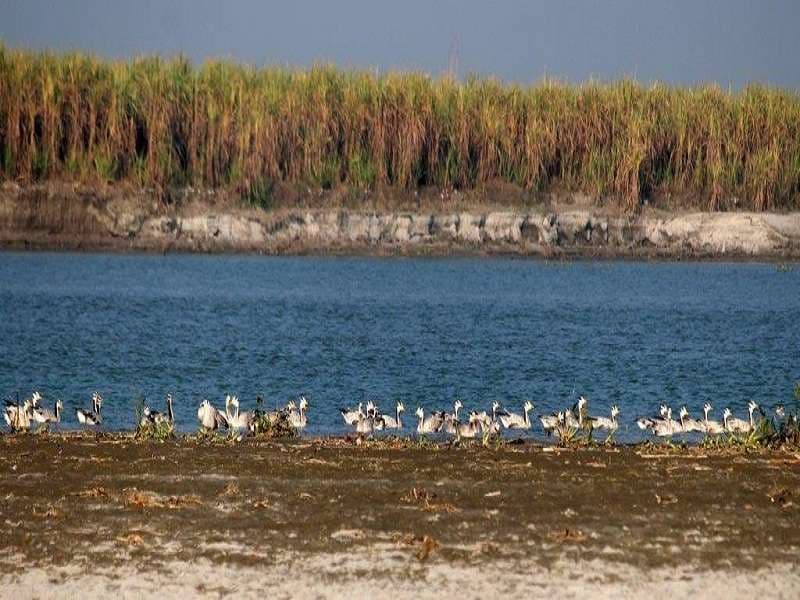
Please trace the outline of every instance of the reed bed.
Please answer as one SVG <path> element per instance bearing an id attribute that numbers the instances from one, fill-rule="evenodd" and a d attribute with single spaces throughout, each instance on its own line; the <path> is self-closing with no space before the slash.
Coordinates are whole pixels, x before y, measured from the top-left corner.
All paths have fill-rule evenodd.
<path id="1" fill-rule="evenodd" d="M 194 67 L 187 59 L 144 58 L 116 63 L 81 54 L 58 54 L 10 50 L 0 45 L 0 178 L 24 183 L 52 179 L 86 182 L 127 182 L 160 190 L 178 186 L 229 188 L 250 199 L 265 194 L 277 182 L 308 184 L 328 189 L 343 185 L 363 190 L 384 186 L 410 190 L 422 187 L 473 189 L 500 180 L 532 192 L 579 191 L 632 211 L 650 198 L 687 203 L 704 210 L 747 209 L 759 211 L 798 209 L 800 186 L 800 98 L 796 92 L 756 85 L 734 93 L 714 86 L 693 87 L 644 86 L 631 81 L 570 85 L 548 80 L 529 86 L 504 84 L 492 79 L 470 78 L 463 82 L 416 73 L 379 74 L 320 66 L 304 70 L 251 67 L 218 60 Z"/>

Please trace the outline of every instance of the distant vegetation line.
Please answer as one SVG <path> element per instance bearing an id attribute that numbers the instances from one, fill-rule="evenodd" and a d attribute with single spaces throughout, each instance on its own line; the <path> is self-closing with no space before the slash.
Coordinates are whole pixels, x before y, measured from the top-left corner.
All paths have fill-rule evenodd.
<path id="1" fill-rule="evenodd" d="M 800 96 L 787 90 L 754 85 L 734 94 L 712 86 L 692 88 L 641 85 L 630 81 L 568 85 L 547 80 L 525 88 L 482 78 L 461 82 L 414 73 L 376 74 L 324 66 L 301 70 L 281 68 L 258 69 L 227 62 L 212 62 L 196 67 L 184 59 L 143 58 L 128 62 L 107 62 L 91 56 L 14 51 L 0 46 L 0 178 L 25 183 L 58 178 L 83 182 L 120 181 L 163 189 L 173 186 L 227 187 L 255 200 L 265 195 L 276 182 L 307 183 L 330 189 L 342 184 L 363 189 L 381 186 L 473 189 L 494 181 L 504 181 L 532 191 L 571 190 L 613 200 L 634 211 L 643 198 L 684 196 L 698 208 L 716 210 L 735 207 L 755 210 L 798 209 L 800 187 Z"/>

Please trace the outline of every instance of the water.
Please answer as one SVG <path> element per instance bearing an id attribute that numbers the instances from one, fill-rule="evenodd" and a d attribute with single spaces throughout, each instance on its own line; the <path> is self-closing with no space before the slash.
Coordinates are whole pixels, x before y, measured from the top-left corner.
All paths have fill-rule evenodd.
<path id="1" fill-rule="evenodd" d="M 790 400 L 794 383 L 800 379 L 800 269 L 782 273 L 770 264 L 591 262 L 552 264 L 539 261 L 495 259 L 270 258 L 251 256 L 168 256 L 2 252 L 0 256 L 0 396 L 42 390 L 48 405 L 57 397 L 65 398 L 65 428 L 76 428 L 74 408 L 90 406 L 90 392 L 100 390 L 104 396 L 104 428 L 129 429 L 135 425 L 133 397 L 142 393 L 159 410 L 167 390 L 175 394 L 179 429 L 194 430 L 197 406 L 204 396 L 221 406 L 224 393 L 236 393 L 250 409 L 258 392 L 272 405 L 304 392 L 311 399 L 309 434 L 342 434 L 344 430 L 337 407 L 376 398 L 388 412 L 396 398 L 406 401 L 406 429 L 413 424 L 415 406 L 446 408 L 459 396 L 467 408 L 488 407 L 494 398 L 518 412 L 524 399 L 533 399 L 538 415 L 571 404 L 580 392 L 590 398 L 591 414 L 607 414 L 610 403 L 620 404 L 624 439 L 639 435 L 632 420 L 655 411 L 659 403 L 686 404 L 696 417 L 705 401 L 713 402 L 717 419 L 726 405 L 742 417 L 751 397 L 766 407 Z"/>

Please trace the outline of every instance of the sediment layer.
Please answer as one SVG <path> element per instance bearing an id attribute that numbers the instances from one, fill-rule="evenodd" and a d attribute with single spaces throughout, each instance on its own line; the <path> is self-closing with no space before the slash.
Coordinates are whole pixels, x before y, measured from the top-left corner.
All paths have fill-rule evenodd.
<path id="1" fill-rule="evenodd" d="M 763 258 L 800 258 L 800 213 L 704 212 L 669 213 L 649 209 L 633 215 L 593 207 L 543 205 L 530 208 L 406 212 L 329 208 L 264 210 L 225 203 L 222 207 L 200 193 L 188 194 L 181 201 L 168 206 L 148 198 L 146 192 L 104 195 L 87 191 L 56 191 L 5 185 L 0 196 L 0 245 L 7 247 L 223 252 L 236 251 L 282 254 L 342 252 L 392 254 L 507 253 L 548 256 L 569 255 L 692 258 L 750 257 Z"/>

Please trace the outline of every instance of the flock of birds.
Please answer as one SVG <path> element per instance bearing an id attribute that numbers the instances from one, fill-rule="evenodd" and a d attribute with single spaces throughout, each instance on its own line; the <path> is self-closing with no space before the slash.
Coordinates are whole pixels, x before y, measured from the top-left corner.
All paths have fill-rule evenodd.
<path id="1" fill-rule="evenodd" d="M 535 408 L 531 401 L 524 402 L 521 413 L 510 412 L 494 401 L 489 411 L 471 411 L 465 416 L 460 413 L 464 405 L 456 399 L 452 412 L 436 411 L 426 414 L 422 406 L 416 409 L 416 433 L 422 436 L 430 434 L 449 434 L 457 439 L 483 437 L 499 434 L 501 430 L 530 430 L 534 426 L 530 414 Z M 224 410 L 214 407 L 209 400 L 203 400 L 196 413 L 201 430 L 207 432 L 225 430 L 243 435 L 256 432 L 260 424 L 284 421 L 297 430 L 303 430 L 307 424 L 308 400 L 302 396 L 273 411 L 241 410 L 238 397 L 227 395 Z M 712 405 L 704 404 L 702 419 L 693 419 L 684 405 L 675 420 L 670 407 L 661 405 L 658 415 L 636 419 L 637 426 L 659 438 L 693 432 L 709 435 L 730 434 L 746 434 L 757 429 L 756 412 L 764 419 L 763 412 L 755 402 L 749 401 L 747 419 L 735 418 L 729 408 L 724 409 L 722 421 L 710 420 Z M 538 417 L 545 434 L 565 438 L 579 431 L 605 430 L 609 441 L 620 427 L 618 406 L 611 407 L 609 416 L 589 416 L 588 400 L 581 395 L 571 408 Z M 381 431 L 400 431 L 404 429 L 402 418 L 405 408 L 402 402 L 397 402 L 393 413 L 383 413 L 373 401 L 339 409 L 344 423 L 359 435 L 368 436 Z M 52 411 L 44 407 L 41 393 L 35 392 L 21 403 L 7 401 L 3 415 L 11 431 L 26 431 L 35 425 L 46 427 L 61 420 L 64 402 L 56 400 Z M 166 425 L 173 428 L 175 421 L 172 395 L 167 393 L 164 413 L 143 405 L 138 427 Z M 103 398 L 99 392 L 93 392 L 90 408 L 75 410 L 78 424 L 92 428 L 101 424 Z M 784 415 L 783 406 L 777 406 L 775 412 L 781 419 Z"/>

